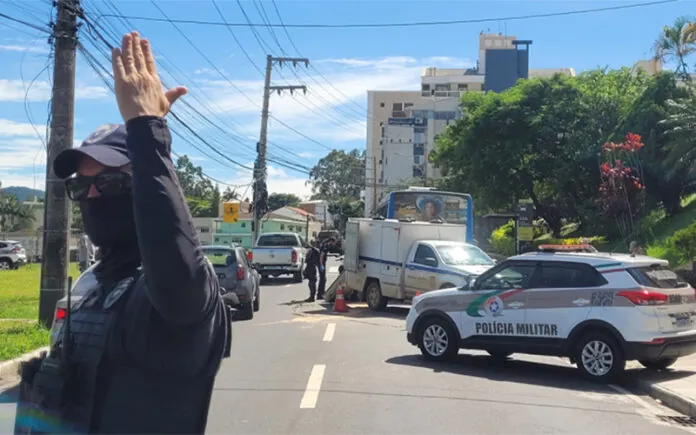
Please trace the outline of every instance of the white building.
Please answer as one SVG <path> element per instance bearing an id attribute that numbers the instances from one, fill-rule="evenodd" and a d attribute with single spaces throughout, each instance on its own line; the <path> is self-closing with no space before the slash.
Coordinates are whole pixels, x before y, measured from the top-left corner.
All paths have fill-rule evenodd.
<path id="1" fill-rule="evenodd" d="M 477 67 L 453 69 L 428 67 L 423 70 L 420 90 L 390 91 L 368 91 L 366 162 L 365 217 L 369 217 L 385 193 L 390 189 L 409 179 L 424 178 L 426 182 L 440 177 L 439 170 L 427 162 L 427 156 L 433 150 L 436 136 L 459 116 L 459 101 L 463 92 L 493 90 L 499 92 L 512 86 L 519 78 L 538 77 L 549 77 L 556 73 L 575 75 L 573 68 L 528 69 L 528 47 L 532 41 L 519 41 L 513 36 L 480 33 L 479 38 L 479 61 Z"/>

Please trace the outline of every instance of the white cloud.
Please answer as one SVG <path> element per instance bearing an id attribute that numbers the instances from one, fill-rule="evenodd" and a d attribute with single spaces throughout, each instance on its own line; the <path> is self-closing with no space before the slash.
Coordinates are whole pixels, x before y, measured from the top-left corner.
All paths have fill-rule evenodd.
<path id="1" fill-rule="evenodd" d="M 16 170 L 35 167 L 44 167 L 46 158 L 44 147 L 42 143 L 37 137 L 32 138 L 20 138 L 4 139 L 0 138 L 0 168 L 0 173 Z"/>
<path id="2" fill-rule="evenodd" d="M 23 45 L 15 44 L 0 44 L 0 51 L 15 52 L 22 52 L 37 53 L 46 54 L 50 51 L 46 47 L 40 46 Z"/>
<path id="3" fill-rule="evenodd" d="M 35 136 L 37 131 L 41 132 L 41 126 L 35 126 L 29 123 L 22 123 L 0 118 L 0 137 L 13 136 Z"/>
<path id="4" fill-rule="evenodd" d="M 419 90 L 422 69 L 429 66 L 458 68 L 472 66 L 473 62 L 463 59 L 440 56 L 421 59 L 405 56 L 392 56 L 378 59 L 356 59 L 344 58 L 319 60 L 322 76 L 308 80 L 304 66 L 296 70 L 299 78 L 289 72 L 289 67 L 274 71 L 274 82 L 278 84 L 302 82 L 308 84 L 308 95 L 296 94 L 292 96 L 285 92 L 271 95 L 270 114 L 278 120 L 271 119 L 269 137 L 273 140 L 305 140 L 276 120 L 282 121 L 320 142 L 344 142 L 364 140 L 366 136 L 366 91 L 375 89 L 384 90 Z M 234 81 L 230 83 L 219 78 L 215 80 L 200 79 L 202 86 L 213 99 L 212 108 L 215 112 L 242 116 L 257 117 L 262 99 L 263 81 Z M 241 133 L 251 135 L 259 128 L 256 120 L 249 128 L 243 128 Z"/>
<path id="5" fill-rule="evenodd" d="M 46 81 L 36 81 L 32 83 L 28 93 L 26 89 L 29 87 L 30 82 L 26 82 L 19 80 L 0 79 L 0 101 L 11 102 L 23 102 L 26 96 L 29 101 L 47 101 L 51 99 L 51 85 Z M 110 92 L 107 88 L 99 86 L 89 86 L 77 84 L 75 91 L 75 99 L 101 99 L 106 97 L 110 97 Z"/>

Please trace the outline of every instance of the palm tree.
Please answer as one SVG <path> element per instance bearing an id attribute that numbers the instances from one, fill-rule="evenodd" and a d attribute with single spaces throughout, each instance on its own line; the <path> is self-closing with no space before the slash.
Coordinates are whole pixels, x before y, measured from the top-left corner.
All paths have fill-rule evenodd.
<path id="1" fill-rule="evenodd" d="M 688 64 L 686 62 L 686 58 L 696 50 L 696 24 L 691 18 L 685 17 L 679 17 L 672 26 L 664 26 L 660 34 L 654 44 L 654 59 L 664 62 L 669 61 L 673 61 L 677 63 L 675 74 L 686 81 L 690 80 Z"/>

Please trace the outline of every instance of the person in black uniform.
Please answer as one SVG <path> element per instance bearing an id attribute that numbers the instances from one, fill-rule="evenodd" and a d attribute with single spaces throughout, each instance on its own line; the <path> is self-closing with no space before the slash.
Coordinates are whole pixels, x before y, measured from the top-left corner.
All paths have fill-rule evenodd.
<path id="1" fill-rule="evenodd" d="M 214 381 L 223 358 L 229 355 L 232 335 L 229 314 L 221 298 L 218 280 L 212 266 L 202 252 L 171 158 L 171 135 L 164 117 L 174 102 L 186 93 L 186 88 L 175 88 L 164 93 L 149 44 L 135 32 L 124 36 L 121 49 L 114 49 L 113 58 L 116 97 L 125 125 L 106 125 L 93 134 L 78 148 L 64 151 L 54 161 L 53 170 L 57 177 L 64 178 L 69 198 L 79 203 L 86 233 L 102 253 L 101 261 L 94 269 L 94 284 L 74 307 L 50 353 L 23 366 L 15 429 L 15 433 L 201 434 L 205 432 Z"/>
<path id="2" fill-rule="evenodd" d="M 304 275 L 308 282 L 310 293 L 310 297 L 304 301 L 306 302 L 314 302 L 317 289 L 317 269 L 319 265 L 319 250 L 317 249 L 315 240 L 311 240 L 309 249 L 308 249 L 305 260 L 305 268 Z"/>
<path id="3" fill-rule="evenodd" d="M 327 238 L 321 245 L 319 250 L 320 254 L 319 261 L 319 277 L 317 293 L 317 299 L 323 299 L 325 291 L 326 283 L 326 267 L 328 254 L 332 240 Z"/>

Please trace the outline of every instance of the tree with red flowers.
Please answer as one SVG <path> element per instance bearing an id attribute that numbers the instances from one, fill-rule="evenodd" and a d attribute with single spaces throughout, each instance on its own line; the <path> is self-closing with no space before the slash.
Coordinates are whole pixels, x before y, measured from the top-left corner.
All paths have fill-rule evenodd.
<path id="1" fill-rule="evenodd" d="M 615 219 L 619 230 L 623 237 L 627 237 L 634 232 L 634 219 L 643 212 L 644 206 L 645 187 L 642 181 L 642 168 L 637 154 L 640 149 L 644 147 L 641 136 L 629 132 L 622 143 L 606 142 L 601 149 L 605 159 L 600 168 L 601 181 L 600 188 L 600 203 L 605 213 Z"/>

